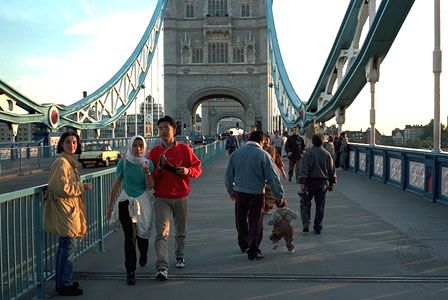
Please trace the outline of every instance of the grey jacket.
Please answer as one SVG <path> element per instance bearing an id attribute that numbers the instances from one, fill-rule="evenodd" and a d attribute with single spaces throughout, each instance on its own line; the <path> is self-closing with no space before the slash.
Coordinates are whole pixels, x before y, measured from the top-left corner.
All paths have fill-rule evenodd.
<path id="1" fill-rule="evenodd" d="M 329 185 L 332 186 L 336 181 L 336 175 L 333 160 L 329 152 L 325 150 L 322 146 L 318 147 L 314 146 L 307 150 L 304 155 L 300 163 L 299 176 L 299 181 L 301 184 L 305 184 L 308 178 L 315 179 L 325 179 L 329 181 Z"/>
<path id="2" fill-rule="evenodd" d="M 283 198 L 284 189 L 283 189 L 277 169 L 272 160 L 270 155 L 265 151 L 261 147 L 258 143 L 252 142 L 247 142 L 245 146 L 237 150 L 231 156 L 227 168 L 225 176 L 225 185 L 228 193 L 232 194 L 236 191 L 251 194 L 264 194 L 265 185 L 268 183 L 272 190 L 274 196 L 277 200 Z"/>

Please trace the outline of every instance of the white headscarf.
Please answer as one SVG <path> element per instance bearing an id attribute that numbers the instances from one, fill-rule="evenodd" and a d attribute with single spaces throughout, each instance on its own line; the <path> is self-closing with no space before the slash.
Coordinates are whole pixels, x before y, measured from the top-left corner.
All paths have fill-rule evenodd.
<path id="1" fill-rule="evenodd" d="M 145 139 L 141 136 L 139 135 L 135 135 L 137 136 L 132 137 L 128 145 L 128 148 L 126 154 L 126 160 L 134 164 L 142 164 L 146 162 L 148 160 L 145 158 L 146 150 L 146 143 Z M 134 143 L 136 139 L 140 139 L 143 141 L 144 147 L 143 155 L 141 156 L 135 156 L 133 153 L 132 148 Z"/>

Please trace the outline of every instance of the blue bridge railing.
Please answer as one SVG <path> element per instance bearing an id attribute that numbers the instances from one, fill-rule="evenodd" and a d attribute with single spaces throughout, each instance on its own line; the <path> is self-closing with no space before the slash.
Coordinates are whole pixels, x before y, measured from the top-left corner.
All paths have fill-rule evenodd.
<path id="1" fill-rule="evenodd" d="M 397 148 L 385 146 L 371 146 L 364 144 L 351 143 L 349 146 L 349 170 L 354 172 L 383 182 L 397 187 L 404 190 L 416 193 L 431 201 L 437 201 L 448 203 L 448 153 L 443 152 L 439 153 L 428 150 L 423 150 L 404 148 Z"/>
<path id="2" fill-rule="evenodd" d="M 47 189 L 47 185 L 43 185 L 0 195 L 0 248 L 1 252 L 0 259 L 0 275 L 1 279 L 0 292 L 0 299 L 17 299 L 32 289 L 37 288 L 37 296 L 42 299 L 44 295 L 43 283 L 54 275 L 54 261 L 57 244 L 56 236 L 43 232 L 43 196 Z M 112 232 L 105 217 L 109 195 L 115 176 L 115 167 L 105 170 L 82 176 L 83 181 L 92 182 L 94 189 L 85 193 L 85 198 L 88 226 L 88 233 L 80 242 L 77 254 L 78 256 L 94 246 L 98 246 L 99 252 L 103 251 L 103 239 Z M 195 148 L 195 152 L 200 159 L 204 167 L 209 165 L 225 152 L 224 142 L 221 141 Z"/>

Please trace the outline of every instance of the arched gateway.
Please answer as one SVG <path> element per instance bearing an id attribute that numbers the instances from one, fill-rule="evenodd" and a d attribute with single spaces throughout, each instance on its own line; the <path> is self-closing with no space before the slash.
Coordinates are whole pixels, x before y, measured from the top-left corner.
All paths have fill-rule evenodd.
<path id="1" fill-rule="evenodd" d="M 266 13 L 264 1 L 244 0 L 239 1 L 229 0 L 169 0 L 164 23 L 164 95 L 166 112 L 187 126 L 186 131 L 190 132 L 195 122 L 194 115 L 198 106 L 202 103 L 202 126 L 204 135 L 212 135 L 218 121 L 224 117 L 236 117 L 243 121 L 246 129 L 255 124 L 268 131 L 272 131 L 272 97 L 268 97 L 269 90 Z"/>

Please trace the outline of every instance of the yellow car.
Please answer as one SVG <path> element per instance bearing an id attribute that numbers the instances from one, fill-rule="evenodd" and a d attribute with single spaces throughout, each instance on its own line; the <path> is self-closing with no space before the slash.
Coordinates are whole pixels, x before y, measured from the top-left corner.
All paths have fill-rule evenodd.
<path id="1" fill-rule="evenodd" d="M 110 145 L 104 144 L 88 144 L 79 156 L 78 160 L 82 165 L 83 168 L 86 168 L 88 164 L 93 164 L 97 165 L 101 164 L 105 166 L 109 166 L 111 162 L 115 162 L 116 165 L 121 157 L 120 152 L 112 149 Z"/>

